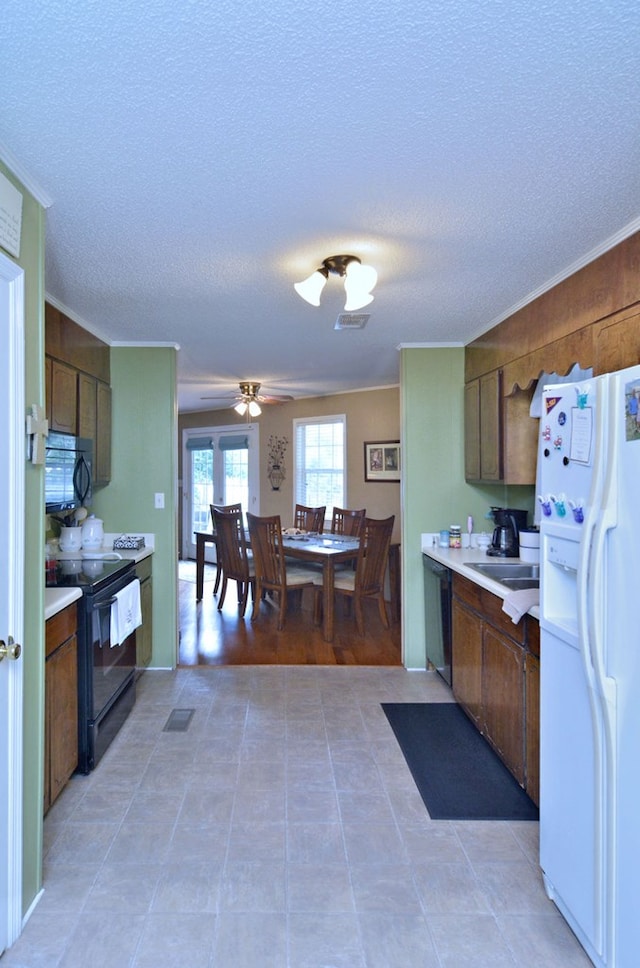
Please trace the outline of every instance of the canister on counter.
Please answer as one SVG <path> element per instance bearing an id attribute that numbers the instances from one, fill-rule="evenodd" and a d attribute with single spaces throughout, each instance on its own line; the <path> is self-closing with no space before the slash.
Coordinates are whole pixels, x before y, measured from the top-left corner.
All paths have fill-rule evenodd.
<path id="1" fill-rule="evenodd" d="M 439 533 L 439 548 L 449 548 L 449 530 L 441 530 Z"/>
<path id="2" fill-rule="evenodd" d="M 460 525 L 450 525 L 448 539 L 449 537 L 449 548 L 456 549 L 461 548 L 461 529 Z"/>

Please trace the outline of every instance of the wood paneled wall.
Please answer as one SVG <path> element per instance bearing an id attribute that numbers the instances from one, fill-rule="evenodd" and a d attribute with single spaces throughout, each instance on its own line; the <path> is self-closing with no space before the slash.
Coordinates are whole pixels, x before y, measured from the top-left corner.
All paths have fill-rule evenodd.
<path id="1" fill-rule="evenodd" d="M 640 231 L 628 238 L 469 344 L 465 352 L 465 382 L 499 368 L 503 368 L 503 393 L 509 396 L 515 385 L 526 388 L 544 372 L 567 373 L 576 361 L 584 367 L 593 366 L 596 373 L 607 372 L 640 362 Z"/>

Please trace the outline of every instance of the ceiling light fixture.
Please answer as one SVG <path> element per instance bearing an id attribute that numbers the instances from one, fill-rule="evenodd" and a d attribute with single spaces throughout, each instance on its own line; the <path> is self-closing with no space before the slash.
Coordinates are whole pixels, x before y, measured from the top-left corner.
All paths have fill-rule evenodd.
<path id="1" fill-rule="evenodd" d="M 320 306 L 320 296 L 328 279 L 330 273 L 343 277 L 346 295 L 345 310 L 352 311 L 359 309 L 371 303 L 374 298 L 371 292 L 377 281 L 377 271 L 371 266 L 362 264 L 358 257 L 351 255 L 337 255 L 323 260 L 322 265 L 303 281 L 295 284 L 294 288 L 303 299 L 314 306 Z"/>
<path id="2" fill-rule="evenodd" d="M 241 400 L 234 408 L 237 413 L 241 416 L 244 416 L 248 410 L 248 415 L 252 417 L 256 417 L 260 415 L 262 411 L 258 403 L 254 400 L 248 400 L 250 401 Z"/>

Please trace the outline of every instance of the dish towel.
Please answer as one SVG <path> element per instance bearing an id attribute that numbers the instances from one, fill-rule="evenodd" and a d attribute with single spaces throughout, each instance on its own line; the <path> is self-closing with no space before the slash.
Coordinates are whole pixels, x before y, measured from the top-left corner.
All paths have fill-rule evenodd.
<path id="1" fill-rule="evenodd" d="M 508 594 L 503 601 L 502 610 L 510 616 L 514 624 L 518 624 L 523 615 L 527 613 L 531 608 L 539 603 L 539 588 L 532 588 L 513 591 Z"/>
<path id="2" fill-rule="evenodd" d="M 138 627 L 142 624 L 140 593 L 140 581 L 136 578 L 121 590 L 115 594 L 115 601 L 111 607 L 110 632 L 110 643 L 111 647 L 119 645 Z"/>

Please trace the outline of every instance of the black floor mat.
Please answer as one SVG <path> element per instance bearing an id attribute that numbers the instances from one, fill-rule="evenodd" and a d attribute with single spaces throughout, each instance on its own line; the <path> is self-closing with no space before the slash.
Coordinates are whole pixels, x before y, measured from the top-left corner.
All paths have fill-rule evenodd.
<path id="1" fill-rule="evenodd" d="M 538 809 L 456 703 L 383 703 L 382 707 L 395 734 L 431 819 L 474 820 L 538 820 Z"/>

